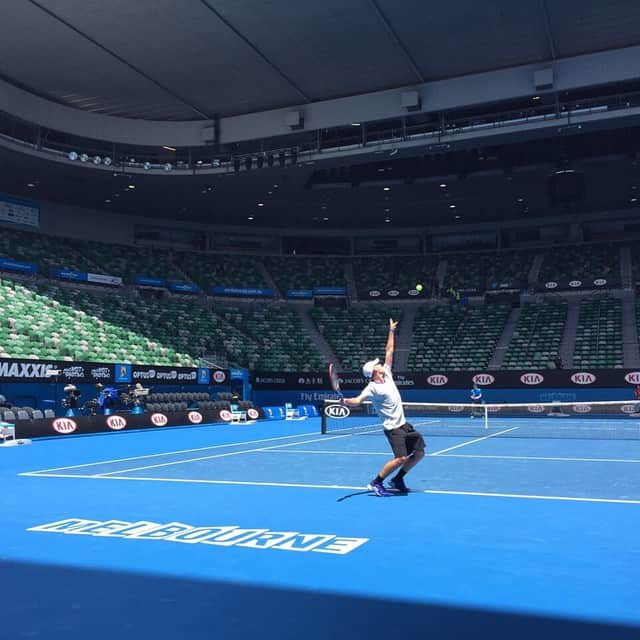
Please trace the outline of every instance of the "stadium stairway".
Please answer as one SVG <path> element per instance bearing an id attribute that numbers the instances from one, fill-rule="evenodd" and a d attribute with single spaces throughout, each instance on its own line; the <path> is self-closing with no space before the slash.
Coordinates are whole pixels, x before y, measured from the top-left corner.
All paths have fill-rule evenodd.
<path id="1" fill-rule="evenodd" d="M 538 280 L 543 260 L 543 253 L 538 253 L 540 254 L 536 254 L 533 260 L 529 271 L 527 280 L 529 285 L 536 283 Z"/>
<path id="2" fill-rule="evenodd" d="M 621 247 L 620 252 L 620 271 L 622 287 L 626 290 L 633 288 L 633 273 L 631 251 L 629 247 Z"/>
<path id="3" fill-rule="evenodd" d="M 435 279 L 438 290 L 442 290 L 444 288 L 444 284 L 447 271 L 447 263 L 446 259 L 441 259 L 438 264 L 436 271 Z"/>
<path id="4" fill-rule="evenodd" d="M 402 319 L 397 336 L 395 348 L 395 359 L 393 368 L 398 371 L 407 371 L 410 352 L 411 343 L 414 331 L 414 324 L 417 312 L 416 305 L 411 304 L 404 306 Z"/>
<path id="5" fill-rule="evenodd" d="M 169 262 L 172 268 L 181 274 L 181 276 L 185 282 L 195 282 L 194 278 L 189 274 L 182 269 L 180 265 L 172 252 L 169 257 Z"/>
<path id="6" fill-rule="evenodd" d="M 632 291 L 623 291 L 621 295 L 622 301 L 622 328 L 623 350 L 624 366 L 628 368 L 636 368 L 640 367 L 640 358 L 636 318 L 635 297 Z"/>
<path id="7" fill-rule="evenodd" d="M 488 365 L 488 370 L 496 370 L 500 369 L 509 345 L 521 314 L 521 307 L 513 308 L 508 318 L 501 336 L 498 341 L 491 359 Z"/>
<path id="8" fill-rule="evenodd" d="M 260 273 L 269 287 L 273 289 L 276 299 L 281 299 L 286 296 L 286 292 L 280 292 L 273 278 L 268 270 L 265 266 L 262 261 L 258 261 L 258 268 Z"/>
<path id="9" fill-rule="evenodd" d="M 567 311 L 567 316 L 562 341 L 560 346 L 559 355 L 564 368 L 571 368 L 575 349 L 577 328 L 580 309 L 580 297 L 570 296 L 567 299 L 568 304 Z"/>
<path id="10" fill-rule="evenodd" d="M 315 343 L 323 357 L 328 362 L 333 363 L 337 366 L 339 370 L 343 369 L 342 364 L 325 338 L 318 330 L 309 313 L 309 308 L 305 305 L 293 305 L 301 320 L 311 340 Z"/>
<path id="11" fill-rule="evenodd" d="M 350 300 L 358 300 L 357 288 L 354 274 L 353 265 L 351 261 L 345 261 L 344 275 L 347 288 L 347 295 Z"/>

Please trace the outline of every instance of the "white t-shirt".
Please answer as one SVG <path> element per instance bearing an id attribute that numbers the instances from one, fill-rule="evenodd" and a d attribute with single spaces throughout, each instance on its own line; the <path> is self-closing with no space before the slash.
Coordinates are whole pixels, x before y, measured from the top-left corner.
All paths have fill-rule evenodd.
<path id="1" fill-rule="evenodd" d="M 384 364 L 385 379 L 383 383 L 370 382 L 363 391 L 363 399 L 371 401 L 377 413 L 383 422 L 383 426 L 385 430 L 391 430 L 404 425 L 406 421 L 403 409 L 401 396 L 394 381 L 390 367 Z"/>

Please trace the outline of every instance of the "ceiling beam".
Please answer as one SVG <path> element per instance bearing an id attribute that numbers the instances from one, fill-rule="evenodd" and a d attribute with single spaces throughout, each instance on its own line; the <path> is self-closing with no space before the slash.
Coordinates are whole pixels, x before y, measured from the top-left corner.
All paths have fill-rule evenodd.
<path id="1" fill-rule="evenodd" d="M 422 83 L 426 82 L 425 78 L 415 61 L 402 41 L 388 19 L 375 0 L 370 0 L 370 3 L 374 11 L 394 43 L 402 53 L 415 76 L 418 82 Z"/>
<path id="2" fill-rule="evenodd" d="M 302 97 L 305 102 L 312 102 L 312 98 L 308 95 L 281 69 L 271 60 L 252 42 L 223 16 L 206 0 L 200 0 L 203 5 L 212 13 L 231 31 L 241 40 L 259 57 L 267 64 L 284 80 Z"/>
<path id="3" fill-rule="evenodd" d="M 158 81 L 148 74 L 131 63 L 115 52 L 100 43 L 96 40 L 73 25 L 46 7 L 42 6 L 37 0 L 29 0 L 29 2 L 55 20 L 59 22 L 104 52 L 111 56 L 148 81 L 172 97 L 188 107 L 203 119 L 210 120 L 213 116 L 205 112 L 169 88 Z"/>
<path id="4" fill-rule="evenodd" d="M 550 17 L 547 4 L 547 0 L 540 0 L 547 41 L 549 47 L 551 59 L 554 60 L 557 58 L 557 52 L 553 35 L 551 28 L 551 24 Z"/>

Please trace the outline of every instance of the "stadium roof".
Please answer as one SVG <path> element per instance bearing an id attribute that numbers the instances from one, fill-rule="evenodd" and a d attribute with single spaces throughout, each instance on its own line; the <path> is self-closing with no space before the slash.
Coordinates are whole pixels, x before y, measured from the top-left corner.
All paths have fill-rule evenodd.
<path id="1" fill-rule="evenodd" d="M 160 120 L 186 120 L 235 115 L 372 92 L 480 72 L 640 44 L 640 4 L 632 0 L 564 1 L 534 0 L 455 0 L 445 3 L 422 0 L 198 0 L 134 0 L 3 0 L 0 27 L 0 77 L 39 95 L 84 110 L 104 114 Z"/>
<path id="2" fill-rule="evenodd" d="M 192 0 L 188 3 L 168 0 L 3 0 L 0 24 L 0 78 L 38 96 L 91 113 L 156 120 L 205 120 L 352 96 L 531 63 L 543 63 L 578 55 L 640 45 L 640 4 L 632 0 L 552 1 L 544 0 L 453 0 L 445 5 L 425 0 Z M 417 226 L 510 219 L 534 215 L 548 209 L 548 178 L 563 158 L 584 173 L 586 187 L 582 209 L 593 210 L 636 206 L 640 175 L 636 152 L 640 150 L 640 128 L 550 138 L 537 144 L 523 139 L 506 150 L 506 142 L 482 143 L 441 160 L 437 168 L 416 149 L 377 155 L 370 149 L 353 161 L 328 160 L 221 175 L 128 175 L 125 167 L 114 172 L 61 164 L 0 147 L 0 192 L 124 213 L 215 224 L 301 228 Z M 564 206 L 545 213 L 567 213 Z"/>

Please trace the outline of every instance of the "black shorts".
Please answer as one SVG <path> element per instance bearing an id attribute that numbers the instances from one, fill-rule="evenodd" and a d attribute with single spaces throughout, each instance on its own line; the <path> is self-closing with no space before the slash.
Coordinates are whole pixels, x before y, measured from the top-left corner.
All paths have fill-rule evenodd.
<path id="1" fill-rule="evenodd" d="M 425 443 L 421 434 L 415 430 L 411 424 L 407 423 L 397 428 L 390 430 L 385 430 L 385 434 L 389 442 L 395 458 L 406 457 L 415 451 L 424 451 L 425 447 Z"/>

